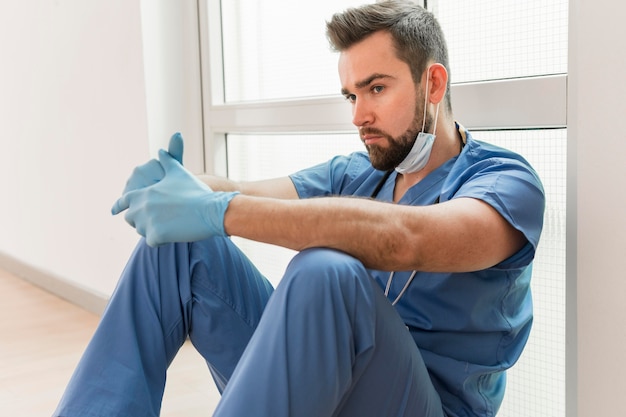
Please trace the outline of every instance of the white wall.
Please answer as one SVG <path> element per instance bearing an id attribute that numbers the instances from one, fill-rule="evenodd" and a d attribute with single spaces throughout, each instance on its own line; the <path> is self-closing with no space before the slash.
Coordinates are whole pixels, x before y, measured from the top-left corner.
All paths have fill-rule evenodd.
<path id="1" fill-rule="evenodd" d="M 626 54 L 625 50 L 626 28 L 622 19 L 626 14 L 626 4 L 615 0 L 570 0 L 570 55 L 568 117 L 569 169 L 568 182 L 568 282 L 569 288 L 568 355 L 568 417 L 589 417 L 624 414 L 623 391 L 626 372 L 626 271 L 624 264 L 626 257 L 626 130 L 623 125 L 626 115 L 626 81 Z M 577 303 L 577 321 L 574 313 Z"/>
<path id="2" fill-rule="evenodd" d="M 138 162 L 147 160 L 149 154 L 139 1 L 117 0 L 102 1 L 84 0 L 5 0 L 0 3 L 0 147 L 3 156 L 0 165 L 0 253 L 25 263 L 48 274 L 75 283 L 97 293 L 110 294 L 137 238 L 121 217 L 113 218 L 110 214 L 110 207 L 121 191 L 130 171 Z"/>
<path id="3" fill-rule="evenodd" d="M 110 207 L 119 195 L 132 169 L 156 154 L 156 149 L 166 146 L 170 133 L 182 131 L 186 140 L 185 164 L 195 172 L 203 171 L 202 133 L 197 25 L 197 3 L 193 0 L 107 0 L 3 0 L 0 4 L 0 145 L 3 155 L 0 167 L 0 261 L 15 272 L 54 290 L 59 286 L 48 281 L 50 277 L 82 288 L 102 299 L 110 295 L 138 237 L 121 216 L 111 217 Z M 84 293 L 80 292 L 71 297 L 74 301 L 83 302 Z M 100 309 L 86 302 L 88 308 Z"/>

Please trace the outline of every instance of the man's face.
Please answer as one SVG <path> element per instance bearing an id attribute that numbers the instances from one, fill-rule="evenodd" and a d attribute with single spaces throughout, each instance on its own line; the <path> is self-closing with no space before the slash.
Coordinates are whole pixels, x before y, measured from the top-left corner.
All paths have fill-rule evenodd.
<path id="1" fill-rule="evenodd" d="M 387 32 L 381 31 L 373 34 L 341 53 L 339 60 L 339 74 L 344 96 L 352 103 L 353 123 L 359 130 L 360 137 L 369 153 L 372 165 L 378 170 L 389 170 L 395 168 L 408 154 L 422 126 L 424 99 L 424 93 L 421 89 L 418 94 L 408 65 L 396 57 L 391 35 Z M 432 121 L 427 116 L 426 131 L 430 130 Z"/>

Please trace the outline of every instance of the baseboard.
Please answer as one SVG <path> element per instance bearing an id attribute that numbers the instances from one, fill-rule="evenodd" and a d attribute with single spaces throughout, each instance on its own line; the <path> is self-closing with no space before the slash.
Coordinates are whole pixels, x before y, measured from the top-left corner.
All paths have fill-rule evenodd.
<path id="1" fill-rule="evenodd" d="M 104 295 L 95 292 L 29 265 L 11 256 L 0 253 L 0 267 L 16 276 L 64 299 L 86 310 L 96 314 L 101 315 L 109 298 Z"/>

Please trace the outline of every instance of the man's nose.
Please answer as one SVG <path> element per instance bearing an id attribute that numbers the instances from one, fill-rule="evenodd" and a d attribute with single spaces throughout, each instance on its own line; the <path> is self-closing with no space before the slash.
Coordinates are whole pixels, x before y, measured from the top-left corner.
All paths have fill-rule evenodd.
<path id="1" fill-rule="evenodd" d="M 362 126 L 366 126 L 372 123 L 374 119 L 374 115 L 371 107 L 367 101 L 357 99 L 353 104 L 352 112 L 353 118 L 352 123 L 358 127 Z"/>

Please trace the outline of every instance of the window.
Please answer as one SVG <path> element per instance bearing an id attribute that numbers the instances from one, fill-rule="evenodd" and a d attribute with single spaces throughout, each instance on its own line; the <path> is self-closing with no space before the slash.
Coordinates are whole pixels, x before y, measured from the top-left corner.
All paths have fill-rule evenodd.
<path id="1" fill-rule="evenodd" d="M 326 39 L 324 22 L 335 12 L 347 7 L 362 4 L 361 0 L 321 0 L 301 2 L 286 0 L 256 1 L 235 0 L 222 2 L 222 15 L 225 98 L 227 103 L 237 102 L 335 95 L 340 89 L 336 67 L 336 57 L 330 53 Z"/>
<path id="2" fill-rule="evenodd" d="M 534 266 L 533 289 L 535 304 L 535 321 L 530 340 L 520 361 L 509 373 L 509 386 L 499 417 L 525 416 L 556 417 L 565 415 L 565 177 L 567 138 L 566 117 L 567 27 L 567 0 L 550 0 L 543 2 L 523 2 L 512 0 L 428 0 L 426 6 L 436 14 L 446 34 L 450 55 L 453 109 L 459 121 L 474 132 L 476 137 L 517 151 L 529 159 L 541 176 L 547 193 L 547 205 L 544 230 Z M 312 2 L 264 1 L 252 2 L 208 0 L 201 2 L 203 39 L 207 40 L 203 49 L 206 170 L 244 180 L 284 175 L 337 154 L 347 153 L 362 147 L 350 122 L 350 110 L 339 95 L 335 54 L 330 53 L 324 33 L 324 21 L 336 12 L 365 1 L 329 0 Z M 236 241 L 273 283 L 277 284 L 293 251 L 236 238 Z"/>

